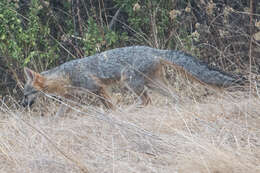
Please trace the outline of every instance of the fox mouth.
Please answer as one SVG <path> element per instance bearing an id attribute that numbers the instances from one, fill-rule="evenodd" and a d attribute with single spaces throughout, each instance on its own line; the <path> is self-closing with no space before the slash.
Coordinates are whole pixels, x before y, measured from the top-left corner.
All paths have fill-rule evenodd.
<path id="1" fill-rule="evenodd" d="M 33 100 L 29 102 L 22 102 L 22 106 L 24 107 L 28 107 L 26 106 L 31 107 L 34 103 L 36 101 Z"/>
<path id="2" fill-rule="evenodd" d="M 26 106 L 30 107 L 34 104 L 37 92 L 35 89 L 34 91 L 27 93 L 25 93 L 22 101 L 22 106 L 24 107 L 28 107 Z"/>

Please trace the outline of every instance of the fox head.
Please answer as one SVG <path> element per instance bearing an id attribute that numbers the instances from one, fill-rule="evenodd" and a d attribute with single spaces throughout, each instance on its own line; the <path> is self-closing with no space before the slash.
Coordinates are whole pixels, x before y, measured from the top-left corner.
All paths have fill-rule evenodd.
<path id="1" fill-rule="evenodd" d="M 36 97 L 39 91 L 41 91 L 52 95 L 59 96 L 65 96 L 68 94 L 71 83 L 71 81 L 68 76 L 56 75 L 45 75 L 45 76 L 30 69 L 25 67 L 24 71 L 26 78 L 26 83 L 24 87 L 24 95 L 22 103 L 23 106 L 30 106 L 33 104 Z"/>
<path id="2" fill-rule="evenodd" d="M 22 105 L 25 106 L 30 106 L 33 104 L 38 92 L 44 90 L 45 86 L 45 82 L 46 78 L 40 74 L 30 69 L 25 67 L 24 70 L 24 71 L 26 78 L 26 83 L 24 87 L 24 96 L 22 101 Z"/>

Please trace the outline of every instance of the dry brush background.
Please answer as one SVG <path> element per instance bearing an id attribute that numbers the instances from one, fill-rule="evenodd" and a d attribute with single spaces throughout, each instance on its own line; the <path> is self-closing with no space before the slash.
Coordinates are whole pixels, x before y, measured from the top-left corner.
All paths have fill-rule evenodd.
<path id="1" fill-rule="evenodd" d="M 30 110 L 19 107 L 12 98 L 6 98 L 6 102 L 13 103 L 8 106 L 3 101 L 0 106 L 0 172 L 61 172 L 164 172 L 175 173 L 196 172 L 200 173 L 207 172 L 219 173 L 230 172 L 250 172 L 255 173 L 260 172 L 260 116 L 259 96 L 257 90 L 239 91 L 217 91 L 211 88 L 205 88 L 199 84 L 180 81 L 173 86 L 173 97 L 178 95 L 178 99 L 167 98 L 152 92 L 153 104 L 143 108 L 139 108 L 131 97 L 122 97 L 117 94 L 113 96 L 121 100 L 116 111 L 108 111 L 97 105 L 87 105 L 75 106 L 65 114 L 61 116 L 55 115 L 60 104 L 55 101 L 46 97 L 39 98 L 36 105 Z M 179 84 L 186 84 L 185 89 L 179 90 Z"/>

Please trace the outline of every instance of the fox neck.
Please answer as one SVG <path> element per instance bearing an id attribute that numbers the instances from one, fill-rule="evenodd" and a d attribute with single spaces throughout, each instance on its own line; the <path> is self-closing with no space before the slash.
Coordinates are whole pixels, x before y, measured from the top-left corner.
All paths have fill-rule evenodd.
<path id="1" fill-rule="evenodd" d="M 43 91 L 46 87 L 46 78 L 42 76 L 39 74 L 34 74 L 34 78 L 33 83 L 34 88 L 40 91 Z"/>
<path id="2" fill-rule="evenodd" d="M 34 85 L 36 89 L 44 92 L 50 94 L 54 94 L 62 96 L 66 95 L 68 92 L 69 80 L 65 79 L 57 79 L 42 77 L 38 78 L 34 81 Z"/>

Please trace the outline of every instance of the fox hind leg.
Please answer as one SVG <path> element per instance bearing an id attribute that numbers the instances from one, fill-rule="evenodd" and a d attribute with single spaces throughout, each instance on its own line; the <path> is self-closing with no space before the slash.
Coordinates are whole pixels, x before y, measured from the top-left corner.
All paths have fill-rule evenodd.
<path id="1" fill-rule="evenodd" d="M 153 71 L 153 73 L 149 75 L 149 78 L 146 78 L 146 86 L 150 89 L 155 91 L 162 95 L 167 97 L 173 99 L 174 101 L 175 102 L 180 100 L 180 98 L 175 89 L 170 85 L 165 76 L 165 65 L 161 62 L 160 62 Z"/>
<path id="2" fill-rule="evenodd" d="M 107 109 L 110 109 L 115 110 L 115 108 L 111 101 L 112 100 L 110 96 L 107 92 L 105 88 L 106 87 L 101 87 L 96 93 L 100 98 L 100 100 Z"/>
<path id="3" fill-rule="evenodd" d="M 147 106 L 147 105 L 152 103 L 151 99 L 148 94 L 147 90 L 144 90 L 141 96 L 142 104 L 140 105 L 146 106 Z"/>
<path id="4" fill-rule="evenodd" d="M 164 67 L 160 62 L 153 71 L 153 73 L 148 76 L 150 77 L 146 78 L 146 84 L 148 88 L 156 91 L 165 96 L 168 96 L 170 92 L 169 87 L 170 86 L 168 82 L 165 77 L 165 71 Z"/>
<path id="5" fill-rule="evenodd" d="M 145 106 L 149 104 L 151 104 L 151 99 L 148 94 L 147 90 L 145 88 L 145 81 L 144 76 L 143 76 L 137 72 L 126 72 L 128 73 L 124 74 L 124 83 L 127 88 L 131 91 L 132 91 L 140 98 L 141 102 L 141 104 L 139 105 Z"/>
<path id="6" fill-rule="evenodd" d="M 134 92 L 134 94 L 136 94 L 139 99 L 140 97 L 141 102 L 140 105 L 144 106 L 148 106 L 147 105 L 152 103 L 151 99 L 148 94 L 147 90 L 143 87 L 141 87 L 133 86 L 132 83 L 127 83 L 129 82 L 125 83 L 125 85 L 129 90 Z"/>

